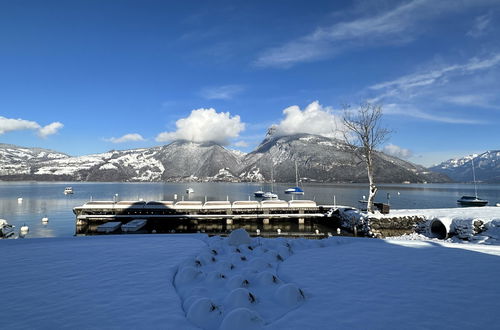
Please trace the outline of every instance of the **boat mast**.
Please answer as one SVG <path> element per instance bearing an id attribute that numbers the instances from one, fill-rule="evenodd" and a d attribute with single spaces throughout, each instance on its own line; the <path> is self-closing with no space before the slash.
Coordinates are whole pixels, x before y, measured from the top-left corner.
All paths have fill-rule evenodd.
<path id="1" fill-rule="evenodd" d="M 475 174 L 474 161 L 473 162 L 474 157 L 474 155 L 471 160 L 472 166 L 473 177 L 475 193 L 475 198 L 478 199 L 477 192 L 477 187 Z"/>
<path id="2" fill-rule="evenodd" d="M 274 165 L 272 163 L 271 170 L 271 190 L 272 194 L 274 190 L 274 182 L 273 173 L 273 169 Z"/>
<path id="3" fill-rule="evenodd" d="M 295 161 L 295 170 L 296 174 L 295 172 L 296 176 L 296 187 L 300 186 L 298 184 L 299 179 L 298 181 L 298 172 L 297 165 L 297 161 Z"/>

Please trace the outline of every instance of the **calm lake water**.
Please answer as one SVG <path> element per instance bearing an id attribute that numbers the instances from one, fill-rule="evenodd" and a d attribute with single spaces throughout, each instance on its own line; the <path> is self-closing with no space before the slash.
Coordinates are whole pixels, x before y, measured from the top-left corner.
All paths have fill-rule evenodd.
<path id="1" fill-rule="evenodd" d="M 118 200 L 173 200 L 176 193 L 179 200 L 225 200 L 229 197 L 229 201 L 253 199 L 253 192 L 260 189 L 268 192 L 272 186 L 252 183 L 80 183 L 4 182 L 0 182 L 0 218 L 5 219 L 19 229 L 24 223 L 31 228 L 27 237 L 67 237 L 75 235 L 75 216 L 72 211 L 73 207 L 81 205 L 90 200 L 112 200 L 117 195 Z M 456 200 L 463 195 L 474 195 L 474 188 L 473 184 L 402 184 L 400 185 L 380 185 L 376 201 L 386 203 L 388 195 L 391 208 L 442 208 L 457 207 Z M 304 186 L 305 194 L 301 199 L 313 199 L 319 204 L 333 204 L 335 198 L 336 205 L 360 206 L 358 202 L 367 192 L 367 184 L 313 184 Z M 500 185 L 478 185 L 478 193 L 479 197 L 489 200 L 491 206 L 500 203 Z M 293 197 L 282 192 L 291 185 L 275 184 L 274 189 L 281 199 L 288 200 Z M 73 186 L 74 195 L 63 195 L 65 186 Z M 188 196 L 184 191 L 191 186 L 195 192 Z M 49 222 L 45 225 L 40 221 L 44 217 L 49 217 Z M 24 198 L 22 203 L 18 203 L 18 197 Z"/>

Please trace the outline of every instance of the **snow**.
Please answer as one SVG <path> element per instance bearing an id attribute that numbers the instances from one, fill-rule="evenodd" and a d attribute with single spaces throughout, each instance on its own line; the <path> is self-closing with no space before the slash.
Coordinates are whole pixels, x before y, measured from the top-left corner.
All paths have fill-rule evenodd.
<path id="1" fill-rule="evenodd" d="M 6 261 L 0 268 L 2 283 L 2 327 L 9 329 L 48 328 L 224 329 L 250 330 L 259 329 L 376 329 L 397 328 L 424 329 L 495 328 L 500 322 L 497 297 L 500 287 L 497 276 L 500 272 L 500 247 L 492 245 L 447 243 L 440 241 L 383 240 L 362 238 L 334 237 L 322 240 L 247 238 L 240 230 L 232 238 L 210 237 L 203 235 L 117 235 L 86 237 L 0 240 L 0 248 Z"/>

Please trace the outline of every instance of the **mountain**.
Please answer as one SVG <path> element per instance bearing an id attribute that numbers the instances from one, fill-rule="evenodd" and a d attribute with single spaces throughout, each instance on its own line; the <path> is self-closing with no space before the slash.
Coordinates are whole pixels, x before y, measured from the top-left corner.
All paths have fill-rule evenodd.
<path id="1" fill-rule="evenodd" d="M 9 144 L 4 144 L 0 143 L 0 176 L 8 176 L 15 175 L 22 176 L 30 173 L 31 166 L 40 162 L 68 158 L 68 155 L 48 149 L 36 148 L 31 148 L 21 147 Z"/>
<path id="2" fill-rule="evenodd" d="M 26 148 L 11 146 L 8 151 L 12 156 L 1 165 L 0 179 L 11 180 L 88 181 L 179 181 L 191 179 L 195 180 L 200 179 L 229 181 L 235 178 L 234 174 L 241 156 L 214 143 L 196 143 L 184 141 L 177 141 L 165 146 L 119 151 L 113 150 L 105 153 L 76 157 L 72 157 L 62 154 L 58 154 L 42 157 L 26 162 Z"/>
<path id="3" fill-rule="evenodd" d="M 337 182 L 367 182 L 367 177 L 365 165 L 354 158 L 347 145 L 342 141 L 321 136 L 308 134 L 299 134 L 287 136 L 275 136 L 271 130 L 262 143 L 252 152 L 245 156 L 240 172 L 240 180 L 259 180 L 263 178 L 270 179 L 272 168 L 275 180 L 279 182 L 295 182 L 295 162 L 297 162 L 299 170 L 299 175 L 302 181 Z M 394 183 L 399 183 L 407 181 L 415 183 L 422 182 L 447 182 L 451 181 L 445 175 L 434 173 L 421 166 L 378 152 L 374 156 L 375 170 L 375 178 L 377 182 Z"/>
<path id="4" fill-rule="evenodd" d="M 355 161 L 347 146 L 341 141 L 316 135 L 302 134 L 287 136 L 274 136 L 272 129 L 263 141 L 253 152 L 246 154 L 225 148 L 215 143 L 197 143 L 185 141 L 176 141 L 164 146 L 117 151 L 113 150 L 105 153 L 74 157 L 48 150 L 24 148 L 9 145 L 0 149 L 3 154 L 0 173 L 0 180 L 89 181 L 141 181 L 148 182 L 205 181 L 228 181 L 233 182 L 270 180 L 273 167 L 275 182 L 295 182 L 295 162 L 297 162 L 299 174 L 303 182 L 367 182 L 365 165 Z M 377 182 L 397 183 L 406 182 L 448 182 L 449 178 L 444 175 L 431 172 L 423 167 L 377 152 L 375 156 L 375 174 Z"/>
<path id="5" fill-rule="evenodd" d="M 478 155 L 470 155 L 456 159 L 451 159 L 430 168 L 433 171 L 445 174 L 455 181 L 460 182 L 473 182 L 472 159 L 474 163 L 475 174 L 477 182 L 494 183 L 500 183 L 500 150 L 491 150 Z"/>

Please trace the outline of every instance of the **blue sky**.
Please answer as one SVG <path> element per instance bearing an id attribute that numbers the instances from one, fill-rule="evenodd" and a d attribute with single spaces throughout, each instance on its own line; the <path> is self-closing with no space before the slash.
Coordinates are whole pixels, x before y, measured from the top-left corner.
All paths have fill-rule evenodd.
<path id="1" fill-rule="evenodd" d="M 105 1 L 12 1 L 2 0 L 0 7 L 0 142 L 49 148 L 75 155 L 166 144 L 175 139 L 213 140 L 235 149 L 250 151 L 263 139 L 268 127 L 274 124 L 282 134 L 304 132 L 337 136 L 339 112 L 345 104 L 355 105 L 366 100 L 383 105 L 385 126 L 394 131 L 384 150 L 419 164 L 429 165 L 454 157 L 499 148 L 500 134 L 500 1 L 477 0 L 349 1 Z"/>

